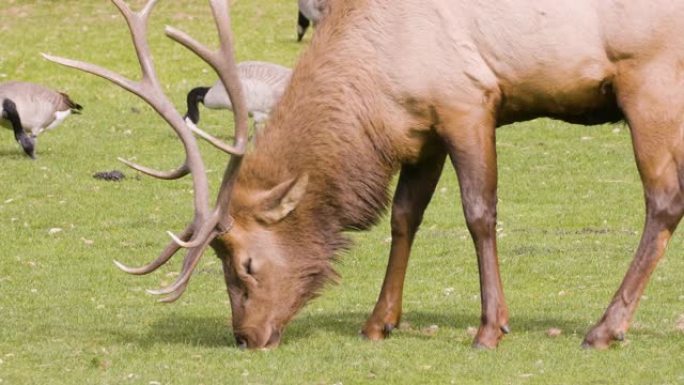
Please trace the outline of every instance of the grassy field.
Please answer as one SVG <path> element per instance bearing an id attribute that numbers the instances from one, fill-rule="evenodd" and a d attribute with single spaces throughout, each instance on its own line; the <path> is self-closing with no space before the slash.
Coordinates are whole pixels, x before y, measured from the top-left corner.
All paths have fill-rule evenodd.
<path id="1" fill-rule="evenodd" d="M 236 349 L 230 328 L 230 309 L 218 260 L 208 251 L 185 294 L 175 305 L 158 304 L 143 291 L 173 281 L 180 261 L 148 277 L 130 277 L 114 268 L 112 258 L 137 266 L 152 259 L 168 241 L 164 230 L 181 230 L 192 215 L 191 181 L 164 182 L 139 176 L 116 161 L 117 155 L 162 169 L 170 169 L 182 162 L 182 149 L 169 128 L 142 102 L 105 81 L 51 64 L 40 57 L 40 51 L 95 62 L 136 78 L 138 69 L 122 18 L 108 1 L 41 1 L 3 0 L 0 4 L 0 80 L 20 79 L 40 82 L 65 91 L 85 107 L 84 112 L 39 139 L 35 162 L 25 157 L 9 131 L 2 132 L 0 143 L 0 354 L 0 384 L 602 384 L 684 384 L 684 258 L 684 238 L 676 236 L 647 289 L 627 340 L 603 352 L 579 349 L 584 332 L 598 319 L 620 282 L 638 242 L 643 216 L 643 199 L 626 126 L 581 127 L 543 120 L 502 128 L 497 133 L 500 172 L 499 239 L 502 273 L 511 315 L 512 332 L 495 351 L 474 351 L 469 334 L 479 319 L 478 277 L 473 248 L 464 224 L 453 170 L 447 167 L 415 245 L 406 285 L 404 324 L 389 340 L 372 344 L 357 336 L 378 295 L 387 258 L 389 229 L 386 220 L 371 232 L 353 235 L 356 243 L 337 266 L 343 280 L 312 303 L 291 323 L 278 350 L 247 352 Z M 169 94 L 181 109 L 188 89 L 215 79 L 203 63 L 162 35 L 163 25 L 173 24 L 205 42 L 216 42 L 204 1 L 161 1 L 151 21 L 150 36 L 158 69 Z M 292 66 L 310 38 L 300 45 L 295 42 L 296 3 L 292 0 L 234 0 L 233 19 L 239 60 L 265 60 Z M 203 144 L 214 188 L 228 158 Z M 93 172 L 122 169 L 127 179 L 117 183 L 92 179 Z M 231 117 L 228 113 L 203 113 L 207 126 L 217 128 Z M 561 329 L 560 337 L 547 336 L 550 328 Z"/>

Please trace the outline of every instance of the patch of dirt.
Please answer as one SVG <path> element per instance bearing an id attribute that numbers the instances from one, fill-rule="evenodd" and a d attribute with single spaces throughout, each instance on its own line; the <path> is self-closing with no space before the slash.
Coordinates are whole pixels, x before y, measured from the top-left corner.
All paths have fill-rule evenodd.
<path id="1" fill-rule="evenodd" d="M 93 174 L 93 178 L 108 181 L 119 181 L 124 180 L 125 176 L 121 171 L 117 170 L 113 170 L 111 171 L 105 171 L 97 172 Z"/>

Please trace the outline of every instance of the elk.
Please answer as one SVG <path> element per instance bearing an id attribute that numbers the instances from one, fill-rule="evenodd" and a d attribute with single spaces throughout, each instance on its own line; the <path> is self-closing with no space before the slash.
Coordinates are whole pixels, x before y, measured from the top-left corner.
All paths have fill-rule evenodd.
<path id="1" fill-rule="evenodd" d="M 391 205 L 392 238 L 387 270 L 377 303 L 361 331 L 369 340 L 385 339 L 401 320 L 403 284 L 412 243 L 448 156 L 458 178 L 466 224 L 474 243 L 480 275 L 481 323 L 473 341 L 475 347 L 494 348 L 509 329 L 509 315 L 499 271 L 496 237 L 497 187 L 496 127 L 541 116 L 589 125 L 624 120 L 630 126 L 636 162 L 643 183 L 646 215 L 641 241 L 622 283 L 601 318 L 585 335 L 583 347 L 603 348 L 624 337 L 647 282 L 684 212 L 684 151 L 682 129 L 684 114 L 684 80 L 679 69 L 684 58 L 684 3 L 661 0 L 610 1 L 606 0 L 488 2 L 469 0 L 359 0 L 331 1 L 329 15 L 320 25 L 309 49 L 299 58 L 290 83 L 254 148 L 245 153 L 246 114 L 233 62 L 226 0 L 211 0 L 221 42 L 219 53 L 211 52 L 175 29 L 167 28 L 167 35 L 194 51 L 217 70 L 236 107 L 236 143 L 229 146 L 196 127 L 188 126 L 162 95 L 151 64 L 143 27 L 155 0 L 151 0 L 139 15 L 131 12 L 118 0 L 113 0 L 127 18 L 144 75 L 138 84 L 91 65 L 53 57 L 49 59 L 103 76 L 146 99 L 179 134 L 187 152 L 187 162 L 174 172 L 163 173 L 131 164 L 152 175 L 167 179 L 191 173 L 195 189 L 195 217 L 191 224 L 165 248 L 156 260 L 140 268 L 117 265 L 133 275 L 153 272 L 183 246 L 188 249 L 179 278 L 173 284 L 151 293 L 166 295 L 161 301 L 173 301 L 181 295 L 204 249 L 210 245 L 221 260 L 231 305 L 233 330 L 238 345 L 251 348 L 274 347 L 280 343 L 286 323 L 335 276 L 332 260 L 350 245 L 342 232 L 370 228 L 390 204 L 388 187 L 395 172 L 400 174 Z M 192 131 L 233 155 L 227 167 L 214 210 L 209 209 L 204 169 Z"/>

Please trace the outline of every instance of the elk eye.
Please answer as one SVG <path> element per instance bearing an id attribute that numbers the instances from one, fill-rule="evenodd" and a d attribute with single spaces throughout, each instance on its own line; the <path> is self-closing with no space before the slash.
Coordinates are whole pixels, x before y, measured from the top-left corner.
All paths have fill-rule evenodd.
<path id="1" fill-rule="evenodd" d="M 244 264 L 243 266 L 247 275 L 253 275 L 252 263 L 252 259 L 250 257 Z"/>

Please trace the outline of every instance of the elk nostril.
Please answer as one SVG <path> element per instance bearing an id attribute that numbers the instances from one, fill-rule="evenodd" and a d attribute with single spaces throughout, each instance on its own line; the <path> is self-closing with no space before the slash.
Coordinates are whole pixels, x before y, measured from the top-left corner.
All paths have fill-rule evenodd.
<path id="1" fill-rule="evenodd" d="M 247 339 L 242 335 L 236 334 L 235 337 L 236 343 L 239 349 L 243 350 L 247 348 Z"/>

